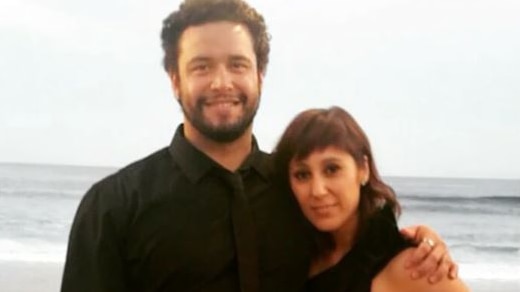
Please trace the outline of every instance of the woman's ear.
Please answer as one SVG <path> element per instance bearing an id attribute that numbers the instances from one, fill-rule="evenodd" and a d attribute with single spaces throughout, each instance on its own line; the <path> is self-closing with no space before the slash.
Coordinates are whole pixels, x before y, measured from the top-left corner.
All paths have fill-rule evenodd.
<path id="1" fill-rule="evenodd" d="M 360 181 L 361 186 L 365 186 L 368 182 L 370 178 L 370 173 L 369 160 L 367 156 L 365 154 L 363 157 L 363 163 L 361 168 L 360 169 L 360 175 L 361 183 Z"/>

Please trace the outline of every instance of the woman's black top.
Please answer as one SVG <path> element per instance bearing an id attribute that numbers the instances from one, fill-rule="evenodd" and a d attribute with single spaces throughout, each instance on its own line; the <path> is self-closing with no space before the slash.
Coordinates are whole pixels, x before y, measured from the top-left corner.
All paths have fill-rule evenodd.
<path id="1" fill-rule="evenodd" d="M 403 250 L 413 245 L 402 237 L 398 229 L 395 216 L 389 207 L 385 207 L 372 216 L 363 232 L 360 235 L 358 241 L 348 254 L 345 255 L 338 264 L 308 280 L 307 291 L 334 292 L 370 292 L 372 279 L 384 268 L 393 257 Z"/>

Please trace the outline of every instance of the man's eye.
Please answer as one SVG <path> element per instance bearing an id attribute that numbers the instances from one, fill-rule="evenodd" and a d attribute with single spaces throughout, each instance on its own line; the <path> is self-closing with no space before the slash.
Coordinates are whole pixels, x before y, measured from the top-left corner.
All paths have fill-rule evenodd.
<path id="1" fill-rule="evenodd" d="M 247 65 L 245 62 L 233 62 L 231 65 L 233 69 L 238 70 L 243 70 L 247 69 L 248 66 Z"/>
<path id="2" fill-rule="evenodd" d="M 203 71 L 208 69 L 208 66 L 206 65 L 199 65 L 194 68 L 194 69 L 198 71 Z"/>
<path id="3" fill-rule="evenodd" d="M 197 64 L 199 65 L 195 65 L 190 69 L 194 72 L 205 72 L 209 70 L 209 66 L 206 64 Z"/>

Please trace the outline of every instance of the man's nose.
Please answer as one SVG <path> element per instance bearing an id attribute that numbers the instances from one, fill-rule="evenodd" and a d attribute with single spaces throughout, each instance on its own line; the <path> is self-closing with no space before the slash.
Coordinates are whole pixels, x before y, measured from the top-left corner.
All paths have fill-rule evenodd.
<path id="1" fill-rule="evenodd" d="M 227 66 L 219 66 L 215 72 L 213 78 L 211 85 L 211 89 L 216 90 L 228 90 L 232 88 L 232 79 L 231 72 L 225 67 Z"/>

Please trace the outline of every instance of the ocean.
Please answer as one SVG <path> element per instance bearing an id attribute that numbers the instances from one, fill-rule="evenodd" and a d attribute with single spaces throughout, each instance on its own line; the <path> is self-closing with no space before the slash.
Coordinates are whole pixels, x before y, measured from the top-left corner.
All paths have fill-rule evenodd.
<path id="1" fill-rule="evenodd" d="M 510 291 L 520 291 L 520 180 L 469 179 L 395 177 L 389 177 L 385 180 L 394 188 L 403 207 L 403 213 L 399 221 L 401 226 L 425 224 L 435 229 L 449 245 L 452 257 L 459 263 L 459 276 L 471 286 L 474 291 L 507 291 L 498 287 L 507 284 Z M 0 164 L 0 286 L 4 292 L 17 291 L 58 291 L 70 225 L 79 202 L 85 192 L 96 181 L 116 170 L 112 168 L 17 164 Z M 38 273 L 47 273 L 39 281 L 45 281 L 46 285 L 27 285 L 27 279 L 38 279 Z M 45 267 L 53 267 L 53 272 L 45 271 Z"/>

